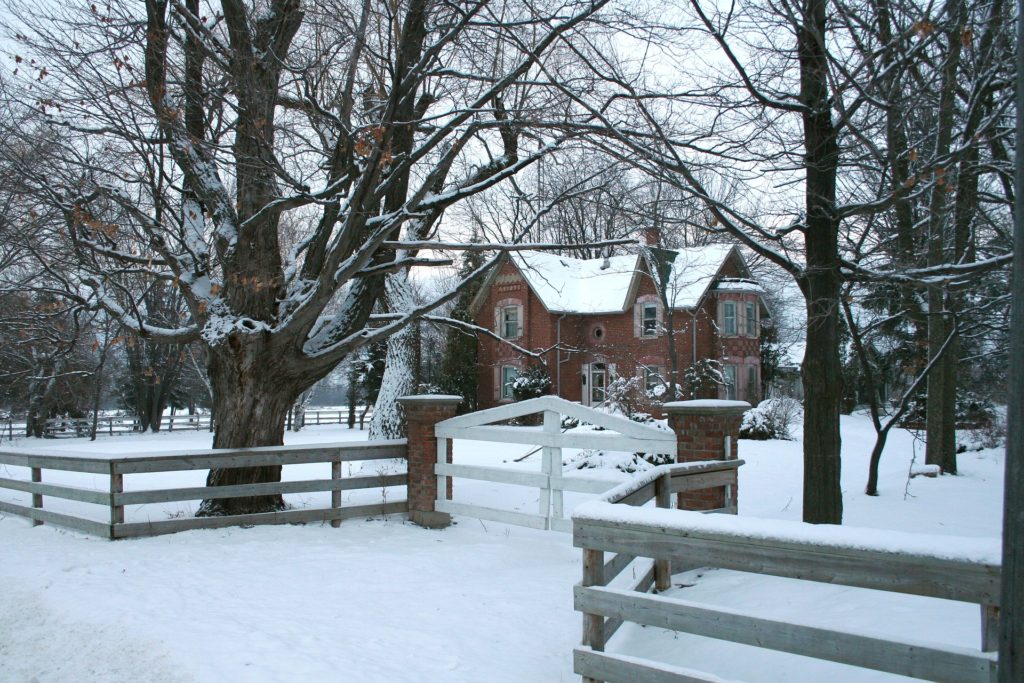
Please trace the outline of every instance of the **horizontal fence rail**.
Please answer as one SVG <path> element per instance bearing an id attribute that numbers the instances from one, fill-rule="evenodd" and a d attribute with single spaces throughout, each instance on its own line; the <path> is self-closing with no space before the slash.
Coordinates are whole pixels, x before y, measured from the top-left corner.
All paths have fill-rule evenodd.
<path id="1" fill-rule="evenodd" d="M 58 417 L 45 420 L 44 432 L 45 438 L 78 438 L 91 436 L 93 418 Z M 142 431 L 142 422 L 136 417 L 131 415 L 109 416 L 96 417 L 96 432 L 98 436 L 111 436 L 138 433 Z M 211 415 L 207 413 L 186 414 L 165 415 L 161 418 L 160 431 L 195 431 L 211 429 Z M 348 408 L 323 410 L 310 409 L 301 413 L 302 426 L 347 424 L 349 417 Z M 13 440 L 27 435 L 27 426 L 24 419 L 13 418 L 0 423 L 0 439 Z M 354 423 L 362 427 L 372 415 L 373 406 L 358 406 L 354 414 Z M 296 418 L 295 414 L 288 414 L 287 428 L 292 430 Z"/>
<path id="2" fill-rule="evenodd" d="M 368 515 L 407 512 L 406 500 L 342 507 L 341 491 L 408 485 L 406 473 L 342 477 L 342 462 L 407 458 L 406 440 L 388 441 L 194 451 L 122 457 L 80 457 L 58 452 L 0 450 L 0 464 L 29 468 L 32 480 L 0 478 L 0 489 L 32 493 L 32 507 L 0 501 L 0 511 L 29 518 L 36 524 L 48 523 L 111 539 L 165 534 L 192 529 L 207 529 L 233 526 L 330 521 L 335 528 L 344 519 Z M 172 519 L 141 522 L 125 522 L 124 506 L 143 504 L 312 492 L 332 492 L 330 507 L 296 509 L 254 514 Z M 124 491 L 124 475 L 224 468 L 295 465 L 327 463 L 331 464 L 331 478 L 211 487 L 183 487 Z M 46 497 L 89 503 L 108 508 L 110 523 L 44 509 Z M 44 473 L 48 470 L 104 475 L 110 483 L 105 491 L 44 482 Z"/>
<path id="3" fill-rule="evenodd" d="M 757 520 L 717 517 L 712 519 L 693 512 L 670 510 L 631 510 L 620 504 L 650 485 L 640 481 L 612 491 L 600 502 L 587 504 L 574 514 L 574 545 L 583 549 L 584 579 L 575 589 L 575 607 L 584 615 L 584 642 L 574 653 L 575 669 L 587 681 L 715 681 L 715 676 L 644 659 L 604 652 L 607 642 L 622 623 L 631 622 L 927 680 L 973 683 L 995 681 L 1000 574 L 998 541 L 889 535 L 888 543 L 864 541 L 874 536 L 857 529 L 816 527 L 795 522 L 772 521 L 770 527 Z M 632 589 L 608 586 L 614 576 L 637 557 L 688 567 L 707 566 L 781 577 L 975 603 L 981 607 L 980 648 L 974 649 L 826 627 L 811 623 L 791 623 L 738 610 L 641 593 L 650 586 L 642 583 Z M 605 553 L 617 553 L 607 562 Z"/>

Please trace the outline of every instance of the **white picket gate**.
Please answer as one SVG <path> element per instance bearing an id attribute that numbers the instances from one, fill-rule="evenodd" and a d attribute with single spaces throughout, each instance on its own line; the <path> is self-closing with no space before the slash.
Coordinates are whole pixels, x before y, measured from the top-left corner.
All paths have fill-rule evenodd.
<path id="1" fill-rule="evenodd" d="M 562 477 L 562 448 L 585 448 L 676 456 L 676 437 L 674 433 L 605 413 L 553 396 L 544 396 L 452 418 L 438 423 L 434 430 L 438 441 L 436 510 L 521 526 L 571 532 L 571 521 L 565 517 L 563 492 L 601 494 L 618 483 L 605 479 Z M 541 472 L 524 472 L 498 467 L 446 463 L 447 445 L 452 438 L 492 442 L 536 445 L 542 448 Z M 448 477 L 454 477 L 537 488 L 540 492 L 537 515 L 481 505 L 454 502 L 446 498 Z M 561 426 L 563 415 L 605 430 L 585 433 L 563 433 Z M 540 428 L 492 424 L 543 412 L 543 424 Z"/>

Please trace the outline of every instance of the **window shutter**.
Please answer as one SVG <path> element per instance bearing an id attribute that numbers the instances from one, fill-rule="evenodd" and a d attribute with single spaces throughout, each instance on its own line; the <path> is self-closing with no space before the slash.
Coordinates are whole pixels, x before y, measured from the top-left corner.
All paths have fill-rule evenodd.
<path id="1" fill-rule="evenodd" d="M 613 362 L 608 365 L 608 373 L 609 371 L 608 381 L 609 383 L 618 377 L 616 366 Z"/>
<path id="2" fill-rule="evenodd" d="M 717 304 L 717 325 L 720 337 L 724 334 L 724 302 L 720 301 Z"/>
<path id="3" fill-rule="evenodd" d="M 517 326 L 518 324 L 517 333 L 518 331 L 517 337 L 521 337 L 524 336 L 525 326 L 526 323 L 524 315 L 524 306 L 520 304 L 517 307 Z"/>
<path id="4" fill-rule="evenodd" d="M 501 370 L 500 366 L 493 368 L 494 386 L 493 395 L 496 402 L 501 400 Z"/>
<path id="5" fill-rule="evenodd" d="M 741 301 L 736 306 L 736 314 L 737 336 L 746 336 L 746 305 Z"/>
<path id="6" fill-rule="evenodd" d="M 664 307 L 660 299 L 656 301 L 657 321 L 657 325 L 656 336 L 660 337 L 666 334 L 665 326 L 666 324 L 666 317 Z"/>
<path id="7" fill-rule="evenodd" d="M 637 338 L 641 337 L 642 333 L 642 304 L 638 303 L 635 303 L 633 308 L 634 316 L 634 337 Z"/>
<path id="8" fill-rule="evenodd" d="M 497 307 L 494 311 L 494 330 L 496 334 L 500 337 L 502 337 L 502 311 L 501 307 Z"/>

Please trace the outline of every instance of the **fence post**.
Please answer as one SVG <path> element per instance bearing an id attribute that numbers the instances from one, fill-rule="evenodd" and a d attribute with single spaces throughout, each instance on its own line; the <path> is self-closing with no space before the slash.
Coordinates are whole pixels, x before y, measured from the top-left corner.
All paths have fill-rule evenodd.
<path id="1" fill-rule="evenodd" d="M 115 499 L 116 495 L 123 492 L 123 474 L 117 471 L 117 466 L 115 462 L 110 462 L 110 539 L 115 538 L 115 525 L 124 524 L 124 509 L 123 505 L 119 505 Z"/>
<path id="2" fill-rule="evenodd" d="M 436 438 L 434 431 L 435 424 L 454 416 L 462 397 L 450 395 L 421 395 L 401 397 L 397 399 L 404 411 L 406 420 L 408 473 L 407 496 L 410 520 L 426 528 L 443 528 L 451 524 L 451 515 L 435 510 L 435 500 L 439 492 L 434 467 L 442 456 L 446 462 L 452 462 L 451 440 Z M 445 485 L 446 497 L 451 498 L 451 478 L 447 477 Z"/>
<path id="3" fill-rule="evenodd" d="M 677 437 L 677 462 L 681 463 L 714 460 L 734 460 L 738 457 L 737 442 L 743 413 L 751 408 L 750 404 L 744 401 L 718 400 L 692 400 L 667 403 L 662 407 L 668 416 L 668 424 Z M 678 494 L 678 507 L 690 510 L 715 510 L 724 508 L 728 505 L 734 508 L 737 504 L 738 487 L 733 485 L 727 496 L 725 489 L 682 492 Z"/>
<path id="4" fill-rule="evenodd" d="M 981 604 L 981 652 L 996 652 L 999 648 L 999 614 L 1000 610 L 999 606 L 987 604 Z"/>
<path id="5" fill-rule="evenodd" d="M 564 502 L 562 476 L 562 449 L 558 447 L 544 447 L 543 452 L 544 469 L 548 477 L 548 489 L 550 497 L 550 510 L 545 510 L 544 515 L 550 515 L 548 525 L 551 529 L 551 521 L 559 521 L 564 519 Z M 544 412 L 543 425 L 544 434 L 557 435 L 561 433 L 561 416 L 559 412 L 549 410 Z"/>
<path id="6" fill-rule="evenodd" d="M 340 456 L 331 461 L 331 473 L 332 483 L 336 482 L 341 479 L 342 470 Z M 340 515 L 342 493 L 340 489 L 332 489 L 331 496 L 331 507 L 335 510 L 339 510 Z M 335 528 L 340 527 L 341 521 L 340 517 L 331 520 L 331 526 Z"/>
<path id="7" fill-rule="evenodd" d="M 671 475 L 667 473 L 654 480 L 655 488 L 656 506 L 659 508 L 671 509 Z M 661 560 L 656 559 L 654 563 L 655 589 L 657 592 L 668 590 L 671 586 L 671 581 L 672 573 L 670 560 L 665 559 Z"/>
<path id="8" fill-rule="evenodd" d="M 604 551 L 586 548 L 583 551 L 583 573 L 581 585 L 585 587 L 605 585 L 604 572 Z M 605 618 L 599 614 L 583 613 L 583 645 L 588 646 L 595 651 L 603 651 L 605 647 Z M 584 677 L 584 683 L 601 683 L 596 679 Z"/>
<path id="9" fill-rule="evenodd" d="M 38 493 L 32 493 L 32 507 L 40 509 L 43 507 L 43 495 Z M 31 480 L 35 483 L 41 483 L 42 479 L 41 468 L 37 467 L 31 467 Z M 33 519 L 33 526 L 38 526 L 43 524 L 42 520 Z"/>

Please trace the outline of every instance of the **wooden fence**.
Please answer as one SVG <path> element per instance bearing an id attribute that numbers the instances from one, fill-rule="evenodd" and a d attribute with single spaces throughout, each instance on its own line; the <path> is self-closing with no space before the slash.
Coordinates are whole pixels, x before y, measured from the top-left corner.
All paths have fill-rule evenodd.
<path id="1" fill-rule="evenodd" d="M 92 427 L 92 417 L 85 418 L 53 418 L 46 420 L 44 434 L 46 438 L 64 438 L 89 437 Z M 97 418 L 97 436 L 108 436 L 129 434 L 141 432 L 141 423 L 137 417 L 129 415 L 127 416 L 101 416 Z M 178 414 L 172 416 L 168 415 L 161 418 L 161 431 L 175 431 L 204 430 L 210 428 L 211 418 L 210 414 Z M 22 435 L 26 427 L 20 424 Z"/>
<path id="2" fill-rule="evenodd" d="M 192 529 L 208 529 L 232 526 L 314 522 L 329 522 L 336 527 L 344 519 L 369 515 L 407 512 L 406 500 L 342 507 L 341 491 L 407 485 L 407 474 L 364 475 L 342 478 L 341 462 L 406 458 L 406 440 L 389 441 L 327 444 L 308 446 L 213 450 L 121 457 L 76 457 L 68 453 L 0 450 L 0 464 L 29 468 L 32 480 L 0 478 L 0 490 L 27 492 L 32 495 L 32 507 L 0 501 L 0 511 L 30 518 L 37 524 L 48 523 L 111 539 L 165 534 Z M 139 522 L 125 522 L 125 505 L 327 491 L 332 493 L 330 507 L 293 509 L 276 512 L 214 517 L 181 518 Z M 219 468 L 311 464 L 331 463 L 331 478 L 278 482 L 233 486 L 124 490 L 124 475 Z M 44 498 L 55 498 L 93 504 L 107 509 L 109 523 L 45 509 Z M 109 483 L 106 491 L 44 482 L 44 473 L 49 470 L 103 475 Z"/>
<path id="3" fill-rule="evenodd" d="M 656 480 L 615 490 L 603 502 L 587 504 L 574 515 L 574 545 L 583 549 L 583 582 L 575 588 L 575 608 L 584 614 L 584 642 L 574 652 L 574 669 L 588 681 L 667 681 L 691 683 L 720 680 L 715 676 L 642 658 L 604 652 L 607 642 L 625 621 L 933 681 L 985 683 L 996 680 L 1000 565 L 973 559 L 966 553 L 956 560 L 955 538 L 936 538 L 934 543 L 895 552 L 892 547 L 864 545 L 863 539 L 873 536 L 844 528 L 827 531 L 832 541 L 824 541 L 821 528 L 789 521 L 777 523 L 790 534 L 744 533 L 742 526 L 731 531 L 733 520 L 709 520 L 694 512 L 647 513 L 623 514 L 621 503 L 637 503 L 650 493 L 637 494 L 653 485 L 659 500 L 676 487 L 672 465 Z M 661 577 L 660 585 L 669 586 L 670 563 L 686 563 L 675 568 L 706 566 L 775 576 L 975 603 L 981 606 L 980 648 L 975 649 L 792 623 L 644 592 Z M 609 587 L 609 582 L 636 557 L 655 559 L 655 575 L 644 575 L 631 590 Z M 805 541 L 808 526 L 819 540 Z M 617 554 L 605 562 L 605 552 Z M 924 547 L 943 548 L 933 553 Z"/>
<path id="4" fill-rule="evenodd" d="M 67 417 L 49 418 L 45 423 L 44 432 L 45 438 L 73 438 L 90 436 L 93 422 L 92 417 L 79 418 Z M 182 413 L 173 415 L 166 415 L 161 418 L 161 432 L 211 429 L 211 417 L 209 413 L 192 414 Z M 97 421 L 97 436 L 110 436 L 137 433 L 141 432 L 141 423 L 137 417 L 130 415 L 120 416 L 98 416 Z M 306 410 L 303 414 L 303 426 L 338 424 L 348 424 L 348 408 L 338 409 Z M 25 436 L 27 427 L 22 417 L 20 420 L 10 419 L 0 424 L 0 440 L 11 440 Z M 357 406 L 353 419 L 362 430 L 366 420 L 372 416 L 373 406 Z M 291 412 L 288 417 L 287 428 L 291 430 L 295 417 Z"/>

